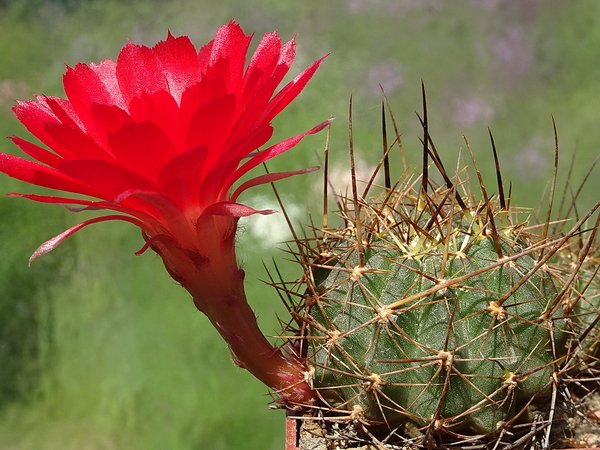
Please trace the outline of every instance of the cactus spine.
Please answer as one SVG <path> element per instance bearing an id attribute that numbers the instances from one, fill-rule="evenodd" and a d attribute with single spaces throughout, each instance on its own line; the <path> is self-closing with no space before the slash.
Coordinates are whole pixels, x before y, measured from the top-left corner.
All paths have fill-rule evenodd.
<path id="1" fill-rule="evenodd" d="M 551 222 L 550 215 L 541 223 L 532 223 L 531 212 L 511 207 L 501 180 L 495 147 L 492 143 L 498 176 L 497 195 L 488 195 L 473 157 L 478 183 L 475 189 L 464 168 L 450 176 L 428 135 L 426 109 L 423 118 L 423 166 L 421 176 L 406 174 L 392 186 L 386 171 L 386 181 L 380 196 L 370 196 L 373 180 L 359 196 L 353 173 L 353 196 L 340 199 L 343 228 L 324 228 L 299 246 L 305 269 L 303 303 L 298 310 L 298 324 L 314 387 L 329 412 L 366 424 L 400 429 L 412 436 L 442 434 L 491 435 L 532 420 L 532 412 L 554 398 L 562 375 L 581 362 L 581 351 L 598 315 L 597 242 L 598 219 L 590 226 L 591 218 L 599 204 L 579 220 Z M 443 182 L 436 184 L 428 171 L 435 166 Z M 384 134 L 385 156 L 377 170 L 388 161 Z"/>

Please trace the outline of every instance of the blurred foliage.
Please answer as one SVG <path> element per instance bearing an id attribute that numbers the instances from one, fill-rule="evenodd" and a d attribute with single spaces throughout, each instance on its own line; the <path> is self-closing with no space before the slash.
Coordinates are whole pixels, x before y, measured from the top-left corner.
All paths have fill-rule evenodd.
<path id="1" fill-rule="evenodd" d="M 421 79 L 427 88 L 431 135 L 448 168 L 454 165 L 467 135 L 485 179 L 495 182 L 487 127 L 493 131 L 506 182 L 512 182 L 513 204 L 537 207 L 551 176 L 554 147 L 551 116 L 555 118 L 559 132 L 561 184 L 565 182 L 572 151 L 578 149 L 571 182 L 576 187 L 600 152 L 599 102 L 600 3 L 583 0 L 458 0 L 452 3 L 441 0 L 307 0 L 303 2 L 182 0 L 155 1 L 133 0 L 0 0 L 0 135 L 28 136 L 9 112 L 14 99 L 29 99 L 35 94 L 61 95 L 61 78 L 65 65 L 114 58 L 127 40 L 152 46 L 170 31 L 176 35 L 187 34 L 198 46 L 211 38 L 217 27 L 234 17 L 257 38 L 277 28 L 285 40 L 297 34 L 298 54 L 291 76 L 328 51 L 331 55 L 299 98 L 276 121 L 276 140 L 296 135 L 331 116 L 336 117 L 331 134 L 331 175 L 338 190 L 344 192 L 347 180 L 348 100 L 353 95 L 355 148 L 365 175 L 377 163 L 381 150 L 380 112 L 383 86 L 392 106 L 408 163 L 419 165 L 421 132 L 415 112 L 421 110 Z M 132 256 L 142 243 L 138 231 L 124 224 L 98 224 L 82 231 L 28 268 L 26 259 L 40 243 L 92 214 L 70 214 L 57 206 L 36 204 L 19 198 L 0 198 L 0 449 L 104 449 L 280 449 L 283 445 L 283 413 L 268 410 L 269 397 L 261 384 L 232 364 L 226 348 L 204 317 L 194 309 L 186 293 L 168 278 L 156 255 Z M 280 217 L 244 219 L 239 238 L 239 257 L 248 274 L 248 294 L 266 334 L 279 334 L 277 318 L 285 313 L 276 295 L 259 280 L 267 278 L 261 263 L 274 257 L 288 281 L 297 278 L 299 269 L 287 261 L 271 238 L 287 239 Z M 278 186 L 295 224 L 308 222 L 307 210 L 313 211 L 315 223 L 319 224 L 321 177 L 319 173 L 282 181 Z M 289 170 L 319 164 L 326 136 L 312 136 L 270 165 L 270 170 Z M 243 200 L 253 206 L 279 209 L 268 186 L 249 191 Z M 591 177 L 579 200 L 581 211 L 597 200 L 600 177 Z M 32 187 L 1 177 L 0 192 L 34 192 Z M 393 173 L 402 173 L 401 158 L 394 152 Z M 1 151 L 16 151 L 9 140 L 1 140 Z"/>
<path id="2" fill-rule="evenodd" d="M 0 202 L 0 240 L 3 244 L 0 261 L 0 362 L 0 410 L 11 401 L 30 398 L 48 361 L 42 356 L 39 342 L 47 337 L 41 336 L 40 317 L 41 305 L 48 300 L 46 288 L 56 282 L 63 282 L 67 279 L 64 268 L 65 260 L 54 256 L 30 269 L 27 265 L 27 254 L 36 248 L 30 244 L 46 239 L 45 228 L 40 227 L 40 222 L 50 225 L 65 223 L 60 210 L 42 212 L 34 204 L 15 207 L 14 200 Z M 28 241 L 15 241 L 15 228 L 29 237 Z M 73 248 L 72 242 L 67 246 Z"/>

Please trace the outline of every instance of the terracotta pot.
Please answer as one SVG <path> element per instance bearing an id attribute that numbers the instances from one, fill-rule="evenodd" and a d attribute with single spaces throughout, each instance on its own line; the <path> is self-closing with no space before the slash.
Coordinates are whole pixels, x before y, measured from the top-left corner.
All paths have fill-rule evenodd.
<path id="1" fill-rule="evenodd" d="M 329 450 L 331 442 L 325 436 L 325 432 L 322 426 L 322 421 L 316 420 L 311 415 L 301 415 L 292 411 L 288 411 L 286 415 L 286 445 L 285 450 Z"/>
<path id="2" fill-rule="evenodd" d="M 286 439 L 285 444 L 285 450 L 299 450 L 299 442 L 298 424 L 299 420 L 294 417 L 291 410 L 286 412 L 285 427 L 285 435 Z"/>

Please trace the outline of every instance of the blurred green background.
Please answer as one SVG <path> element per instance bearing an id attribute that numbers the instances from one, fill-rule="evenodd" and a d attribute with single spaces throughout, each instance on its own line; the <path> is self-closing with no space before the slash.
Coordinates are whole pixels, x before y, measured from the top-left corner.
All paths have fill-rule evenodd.
<path id="1" fill-rule="evenodd" d="M 551 117 L 556 119 L 561 148 L 561 182 L 565 182 L 571 155 L 578 150 L 571 181 L 579 184 L 600 151 L 600 2 L 584 0 L 231 0 L 0 0 L 0 135 L 28 135 L 9 111 L 15 99 L 27 100 L 35 94 L 62 95 L 61 76 L 66 64 L 114 59 L 127 40 L 152 46 L 170 31 L 175 35 L 188 34 L 198 46 L 208 41 L 220 25 L 235 17 L 246 31 L 261 35 L 277 28 L 285 40 L 298 33 L 298 58 L 292 70 L 294 75 L 323 54 L 332 53 L 303 94 L 276 121 L 276 140 L 295 135 L 332 116 L 337 117 L 331 135 L 332 179 L 341 191 L 347 180 L 347 113 L 349 96 L 354 98 L 354 137 L 362 171 L 367 175 L 380 156 L 380 83 L 390 99 L 409 164 L 419 164 L 419 120 L 421 79 L 427 87 L 431 134 L 445 162 L 452 168 L 466 135 L 491 186 L 494 182 L 487 126 L 493 131 L 503 166 L 504 179 L 512 181 L 513 203 L 537 209 L 551 176 L 554 146 Z M 0 450 L 159 449 L 283 449 L 283 412 L 270 410 L 266 388 L 231 363 L 227 349 L 181 288 L 168 277 L 156 255 L 133 256 L 142 243 L 138 231 L 124 223 L 97 224 L 78 233 L 58 249 L 27 267 L 28 257 L 40 243 L 89 216 L 67 212 L 60 207 L 4 197 L 0 199 Z M 280 217 L 252 218 L 241 224 L 239 257 L 248 274 L 248 294 L 266 334 L 278 335 L 277 316 L 285 313 L 275 293 L 259 280 L 267 278 L 261 261 L 279 260 L 285 276 L 292 281 L 300 272 L 275 245 L 289 237 Z M 296 223 L 306 223 L 309 209 L 319 224 L 321 176 L 313 174 L 279 182 L 279 189 Z M 271 170 L 290 170 L 318 164 L 325 140 L 325 134 L 310 137 L 271 165 Z M 597 174 L 591 177 L 579 200 L 580 211 L 597 201 L 600 184 Z M 270 189 L 256 189 L 243 200 L 254 207 L 275 207 Z M 0 192 L 39 192 L 35 188 L 1 177 Z M 0 151 L 15 152 L 9 140 L 2 140 Z M 403 169 L 396 155 L 393 170 L 398 176 Z"/>

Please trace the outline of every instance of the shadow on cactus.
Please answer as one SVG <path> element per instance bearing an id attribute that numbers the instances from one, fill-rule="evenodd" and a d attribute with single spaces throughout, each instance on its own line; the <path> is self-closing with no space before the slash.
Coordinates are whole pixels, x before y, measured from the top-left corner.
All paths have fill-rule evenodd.
<path id="1" fill-rule="evenodd" d="M 337 197 L 342 228 L 328 228 L 325 204 L 324 228 L 314 228 L 312 237 L 297 241 L 296 259 L 304 266 L 304 275 L 298 288 L 293 331 L 309 367 L 321 404 L 314 412 L 332 422 L 350 422 L 376 440 L 378 427 L 385 431 L 380 441 L 392 441 L 402 434 L 421 443 L 442 435 L 473 441 L 487 436 L 499 439 L 546 434 L 543 446 L 548 447 L 553 410 L 561 383 L 589 357 L 599 300 L 597 231 L 600 219 L 593 217 L 600 203 L 583 216 L 568 220 L 560 216 L 576 198 L 555 198 L 556 175 L 553 180 L 546 217 L 541 222 L 533 221 L 532 212 L 512 206 L 501 175 L 496 149 L 490 132 L 498 182 L 493 190 L 485 186 L 469 145 L 465 139 L 475 178 L 464 168 L 448 169 L 443 163 L 428 132 L 426 103 L 423 89 L 423 166 L 419 177 L 408 170 L 392 184 L 388 158 L 395 147 L 402 149 L 399 133 L 388 147 L 383 111 L 383 159 L 368 182 L 359 188 L 354 170 L 352 128 L 350 124 L 350 149 L 352 180 L 352 196 Z M 385 186 L 376 186 L 374 180 L 383 167 Z M 550 219 L 559 204 L 559 219 Z M 522 425 L 538 422 L 535 428 Z"/>

